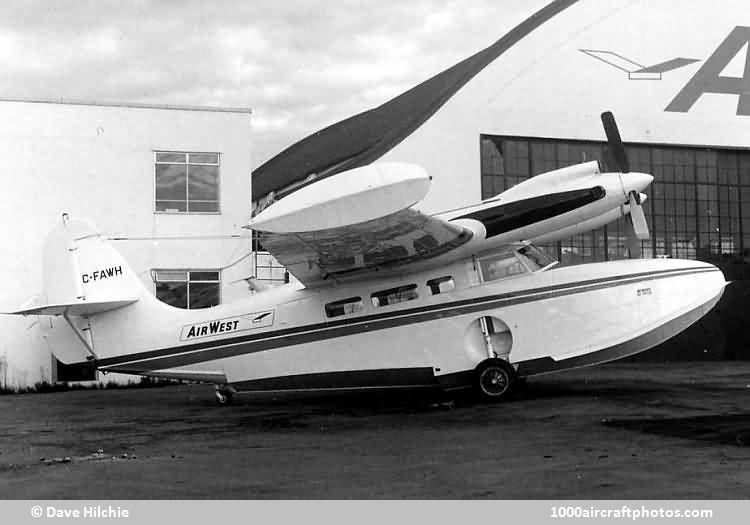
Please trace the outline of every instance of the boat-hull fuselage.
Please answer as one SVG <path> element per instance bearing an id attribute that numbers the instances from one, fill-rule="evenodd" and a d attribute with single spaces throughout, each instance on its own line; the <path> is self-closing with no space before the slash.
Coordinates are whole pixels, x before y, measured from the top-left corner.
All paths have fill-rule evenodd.
<path id="1" fill-rule="evenodd" d="M 113 340 L 99 347 L 113 348 L 111 356 L 101 355 L 97 364 L 103 370 L 168 377 L 192 378 L 230 385 L 238 391 L 279 391 L 424 387 L 460 388 L 472 384 L 475 368 L 490 357 L 507 359 L 522 377 L 610 361 L 641 352 L 671 338 L 707 313 L 718 301 L 726 284 L 723 273 L 709 264 L 693 261 L 653 259 L 596 263 L 531 272 L 487 282 L 476 260 L 469 260 L 426 272 L 311 290 L 291 286 L 257 294 L 248 300 L 193 313 L 195 320 L 175 327 L 175 320 L 162 319 L 160 345 L 146 352 L 130 354 L 119 349 L 132 334 L 118 334 L 109 329 L 119 325 L 118 312 L 97 317 L 94 333 L 114 333 Z M 131 327 L 141 326 L 136 311 Z M 393 291 L 386 302 L 380 291 Z M 154 319 L 146 325 L 154 335 Z"/>

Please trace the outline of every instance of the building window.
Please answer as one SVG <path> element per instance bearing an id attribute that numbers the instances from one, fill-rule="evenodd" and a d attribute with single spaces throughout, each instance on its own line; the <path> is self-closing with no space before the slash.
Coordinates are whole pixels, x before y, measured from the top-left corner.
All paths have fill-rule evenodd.
<path id="1" fill-rule="evenodd" d="M 220 294 L 221 286 L 219 270 L 154 270 L 153 275 L 156 288 L 156 298 L 174 307 L 188 309 L 208 308 L 220 304 Z"/>
<path id="2" fill-rule="evenodd" d="M 262 245 L 258 233 L 252 230 L 251 237 L 251 247 L 253 255 L 252 263 L 253 265 L 255 278 L 271 286 L 285 284 L 290 282 L 290 275 L 286 268 L 279 263 Z"/>
<path id="3" fill-rule="evenodd" d="M 529 142 L 524 140 L 498 140 L 494 137 L 482 136 L 481 143 L 482 189 L 482 199 L 490 198 L 504 191 L 514 185 L 528 178 L 530 173 Z"/>
<path id="4" fill-rule="evenodd" d="M 219 213 L 219 173 L 220 155 L 216 153 L 170 152 L 157 151 L 155 155 L 155 211 L 169 213 Z"/>

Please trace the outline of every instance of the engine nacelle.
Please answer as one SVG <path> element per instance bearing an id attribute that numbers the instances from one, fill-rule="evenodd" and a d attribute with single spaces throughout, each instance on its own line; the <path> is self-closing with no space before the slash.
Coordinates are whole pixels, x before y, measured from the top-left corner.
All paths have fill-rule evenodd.
<path id="1" fill-rule="evenodd" d="M 589 185 L 596 186 L 595 177 L 601 174 L 598 161 L 591 161 L 539 174 L 518 184 L 502 193 L 500 198 L 505 202 L 518 200 L 540 195 L 541 194 L 560 192 Z"/>

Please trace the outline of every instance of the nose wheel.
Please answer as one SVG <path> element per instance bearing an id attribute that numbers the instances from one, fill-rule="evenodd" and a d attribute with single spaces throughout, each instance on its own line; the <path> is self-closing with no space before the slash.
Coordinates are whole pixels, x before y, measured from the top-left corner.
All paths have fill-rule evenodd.
<path id="1" fill-rule="evenodd" d="M 481 399 L 494 401 L 508 398 L 513 391 L 518 379 L 515 369 L 508 362 L 501 359 L 493 358 L 481 363 L 475 370 L 475 381 L 474 383 L 475 391 Z"/>

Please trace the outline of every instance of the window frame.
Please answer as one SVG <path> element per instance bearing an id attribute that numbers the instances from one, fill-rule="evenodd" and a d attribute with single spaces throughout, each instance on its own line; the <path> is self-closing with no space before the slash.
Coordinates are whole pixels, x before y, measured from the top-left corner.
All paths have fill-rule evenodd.
<path id="1" fill-rule="evenodd" d="M 222 152 L 194 151 L 183 151 L 159 149 L 160 150 L 153 150 L 153 192 L 152 205 L 154 214 L 165 215 L 222 215 L 221 182 Z M 186 171 L 185 192 L 186 200 L 185 198 L 186 211 L 179 211 L 157 210 L 157 165 L 174 165 L 185 166 Z M 199 166 L 215 166 L 217 170 L 216 190 L 217 194 L 216 204 L 217 208 L 216 211 L 190 211 L 190 205 L 189 193 L 190 165 Z M 157 161 L 158 154 L 176 154 L 185 155 L 185 163 L 173 162 Z M 194 162 L 190 162 L 190 155 L 216 155 L 217 159 L 216 164 L 210 163 Z M 206 201 L 196 200 L 193 202 L 212 202 Z"/>
<path id="2" fill-rule="evenodd" d="M 201 284 L 209 283 L 217 285 L 218 292 L 217 296 L 218 300 L 217 305 L 222 304 L 222 273 L 221 269 L 214 268 L 208 269 L 199 269 L 193 268 L 189 269 L 183 268 L 160 268 L 151 270 L 152 281 L 154 284 L 154 296 L 160 301 L 169 304 L 159 298 L 157 294 L 157 287 L 159 283 L 186 283 L 187 287 L 186 292 L 187 306 L 184 308 L 177 306 L 173 307 L 188 310 L 199 310 L 213 307 L 211 306 L 196 308 L 191 308 L 190 301 L 190 283 Z M 187 280 L 167 279 L 162 280 L 158 279 L 159 272 L 185 272 L 187 276 Z M 207 273 L 209 272 L 217 274 L 217 280 L 211 280 L 201 279 L 191 280 L 191 273 Z"/>
<path id="3" fill-rule="evenodd" d="M 655 180 L 647 191 L 648 197 L 644 209 L 651 232 L 651 239 L 640 242 L 645 257 L 677 257 L 729 265 L 743 264 L 744 269 L 738 275 L 745 275 L 750 269 L 750 197 L 743 194 L 750 184 L 750 152 L 746 148 L 729 146 L 651 143 L 635 142 L 625 144 L 632 169 L 654 174 Z M 556 168 L 598 158 L 604 171 L 608 171 L 606 145 L 604 141 L 567 138 L 544 138 L 514 135 L 479 133 L 481 197 L 487 198 L 490 192 L 509 188 L 526 178 L 520 174 L 528 168 L 530 174 L 537 174 L 541 171 L 533 154 L 534 146 L 544 162 L 556 160 Z M 626 218 L 621 218 L 595 230 L 573 236 L 541 247 L 554 250 L 561 266 L 586 262 L 608 261 L 627 258 Z M 552 147 L 539 147 L 546 143 L 555 145 L 554 152 Z M 525 141 L 526 147 L 518 146 Z"/>

